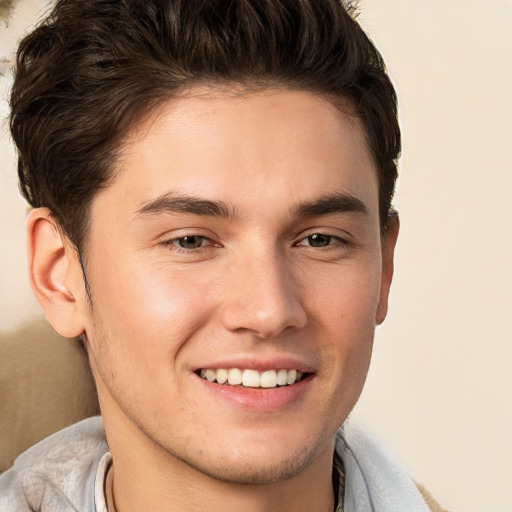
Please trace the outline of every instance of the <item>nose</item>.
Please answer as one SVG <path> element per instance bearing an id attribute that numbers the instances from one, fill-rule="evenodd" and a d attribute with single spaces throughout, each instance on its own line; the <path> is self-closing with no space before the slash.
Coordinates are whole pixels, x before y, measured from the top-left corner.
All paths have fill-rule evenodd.
<path id="1" fill-rule="evenodd" d="M 225 327 L 232 331 L 247 331 L 262 339 L 268 339 L 276 336 L 288 328 L 299 328 L 304 327 L 307 321 L 306 311 L 300 299 L 300 284 L 294 276 L 289 264 L 276 254 L 267 254 L 262 254 L 240 257 L 230 270 L 225 289 L 226 294 L 222 309 L 222 321 Z"/>

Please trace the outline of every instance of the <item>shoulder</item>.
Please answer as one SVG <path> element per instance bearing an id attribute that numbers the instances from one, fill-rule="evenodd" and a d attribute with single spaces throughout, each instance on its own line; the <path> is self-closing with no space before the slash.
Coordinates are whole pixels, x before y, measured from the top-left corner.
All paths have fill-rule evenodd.
<path id="1" fill-rule="evenodd" d="M 85 510 L 94 510 L 94 482 L 98 464 L 103 454 L 108 450 L 100 417 L 93 417 L 82 421 L 56 433 L 30 448 L 18 457 L 11 468 L 0 476 L 0 510 Z"/>
<path id="2" fill-rule="evenodd" d="M 345 472 L 345 502 L 349 511 L 370 510 L 401 512 L 446 512 L 430 495 L 423 487 L 415 483 L 402 465 L 385 446 L 351 421 L 347 421 L 338 432 L 336 442 L 336 450 L 343 461 Z"/>

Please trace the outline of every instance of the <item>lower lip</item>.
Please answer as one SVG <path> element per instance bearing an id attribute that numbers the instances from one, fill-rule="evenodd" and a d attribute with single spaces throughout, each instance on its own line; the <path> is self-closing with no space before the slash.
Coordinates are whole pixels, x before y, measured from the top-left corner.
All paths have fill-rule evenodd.
<path id="1" fill-rule="evenodd" d="M 253 388 L 214 383 L 197 376 L 196 377 L 204 387 L 206 392 L 214 394 L 218 399 L 232 404 L 243 409 L 259 412 L 271 412 L 280 410 L 290 406 L 301 400 L 311 385 L 314 376 L 311 373 L 299 382 L 291 385 L 275 387 L 276 388 Z"/>

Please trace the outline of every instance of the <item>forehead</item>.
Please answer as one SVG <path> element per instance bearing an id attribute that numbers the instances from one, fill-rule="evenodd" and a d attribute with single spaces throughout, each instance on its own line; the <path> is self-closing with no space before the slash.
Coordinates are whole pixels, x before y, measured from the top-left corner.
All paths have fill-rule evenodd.
<path id="1" fill-rule="evenodd" d="M 116 177 L 112 185 L 98 195 L 111 194 L 110 200 L 130 203 L 133 212 L 167 191 L 219 200 L 252 208 L 265 201 L 269 208 L 272 203 L 311 200 L 316 196 L 347 192 L 357 196 L 365 196 L 370 208 L 377 208 L 377 175 L 360 120 L 349 113 L 349 106 L 336 106 L 325 97 L 310 92 L 275 89 L 237 94 L 206 87 L 195 87 L 188 94 L 169 100 L 158 107 L 126 137 L 117 164 Z"/>

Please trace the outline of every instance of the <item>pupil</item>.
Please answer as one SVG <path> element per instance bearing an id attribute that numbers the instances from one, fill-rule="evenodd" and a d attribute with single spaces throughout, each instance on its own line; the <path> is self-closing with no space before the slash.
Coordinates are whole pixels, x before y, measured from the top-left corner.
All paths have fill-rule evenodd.
<path id="1" fill-rule="evenodd" d="M 180 238 L 178 243 L 182 248 L 189 249 L 193 249 L 201 247 L 202 243 L 202 238 L 197 236 L 187 236 Z"/>
<path id="2" fill-rule="evenodd" d="M 314 247 L 324 247 L 329 245 L 332 236 L 320 234 L 316 234 L 309 237 L 308 238 L 309 244 Z"/>

